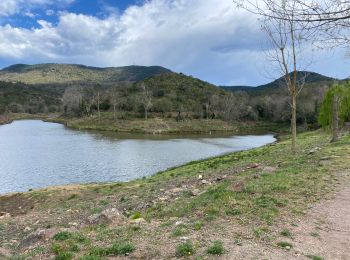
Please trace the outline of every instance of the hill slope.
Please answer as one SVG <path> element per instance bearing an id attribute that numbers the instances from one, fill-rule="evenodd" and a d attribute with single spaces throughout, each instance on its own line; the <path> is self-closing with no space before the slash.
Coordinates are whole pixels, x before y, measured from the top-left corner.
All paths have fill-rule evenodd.
<path id="1" fill-rule="evenodd" d="M 81 65 L 61 64 L 46 64 L 30 65 L 18 64 L 5 68 L 0 71 L 0 81 L 15 82 L 19 82 L 29 84 L 66 84 L 79 82 L 88 83 L 110 84 L 122 82 L 133 82 L 145 79 L 146 78 L 164 73 L 170 73 L 171 71 L 162 67 L 156 66 L 147 67 L 143 66 L 133 66 L 104 68 L 90 67 Z"/>
<path id="2" fill-rule="evenodd" d="M 253 93 L 259 94 L 263 92 L 266 94 L 273 92 L 279 91 L 284 86 L 285 82 L 283 77 L 282 77 L 267 84 L 266 84 L 255 87 L 247 86 L 222 86 L 223 89 L 234 92 L 239 91 L 245 91 Z M 329 77 L 313 72 L 303 71 L 299 71 L 297 75 L 298 81 L 302 80 L 305 76 L 305 81 L 306 85 L 322 84 L 324 83 L 329 84 L 338 80 L 333 78 Z"/>

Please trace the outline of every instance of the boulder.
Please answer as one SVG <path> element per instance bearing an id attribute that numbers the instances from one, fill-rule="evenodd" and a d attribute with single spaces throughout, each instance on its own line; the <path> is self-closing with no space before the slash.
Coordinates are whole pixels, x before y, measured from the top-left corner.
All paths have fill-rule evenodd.
<path id="1" fill-rule="evenodd" d="M 122 223 L 124 222 L 126 218 L 115 208 L 108 208 L 104 210 L 99 214 L 94 214 L 88 217 L 87 222 L 90 224 L 94 225 L 109 224 L 113 222 L 114 223 Z"/>

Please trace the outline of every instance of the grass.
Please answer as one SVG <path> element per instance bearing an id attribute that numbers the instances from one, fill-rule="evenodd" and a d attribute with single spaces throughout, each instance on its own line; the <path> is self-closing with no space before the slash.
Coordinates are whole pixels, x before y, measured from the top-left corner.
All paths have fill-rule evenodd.
<path id="1" fill-rule="evenodd" d="M 195 252 L 195 250 L 192 242 L 191 241 L 187 241 L 187 242 L 177 245 L 176 250 L 176 256 L 179 257 L 184 257 L 193 255 Z"/>
<path id="2" fill-rule="evenodd" d="M 298 139 L 298 152 L 295 156 L 290 153 L 290 140 L 283 136 L 277 144 L 192 163 L 162 172 L 148 178 L 122 183 L 82 185 L 68 188 L 63 187 L 19 194 L 14 197 L 0 198 L 0 212 L 6 204 L 6 210 L 18 210 L 19 206 L 28 208 L 34 206 L 31 212 L 39 217 L 45 217 L 45 226 L 58 228 L 67 227 L 69 222 L 79 223 L 95 212 L 99 212 L 107 207 L 115 207 L 128 218 L 125 223 L 117 226 L 91 226 L 80 229 L 78 233 L 58 232 L 44 251 L 57 257 L 89 259 L 99 259 L 111 255 L 120 255 L 131 254 L 138 248 L 142 248 L 146 258 L 168 258 L 175 253 L 179 257 L 192 255 L 199 256 L 200 252 L 209 250 L 199 241 L 217 239 L 216 234 L 223 234 L 237 245 L 244 244 L 247 236 L 284 248 L 293 246 L 288 242 L 276 241 L 273 231 L 276 223 L 288 225 L 303 217 L 309 205 L 317 202 L 331 194 L 336 184 L 343 182 L 344 176 L 337 174 L 348 168 L 350 161 L 350 136 L 345 136 L 337 143 L 329 143 L 328 134 L 321 131 L 299 134 Z M 22 235 L 16 227 L 15 220 L 6 224 L 0 219 L 0 227 L 7 229 L 1 232 L 0 244 Z M 187 190 L 166 201 L 158 200 L 168 190 L 181 187 Z M 146 227 L 129 224 L 130 219 L 142 217 L 147 220 Z M 178 239 L 184 235 L 197 238 L 189 242 L 179 244 Z M 192 187 L 201 190 L 200 196 L 188 196 L 188 192 Z M 32 218 L 21 215 L 21 221 L 27 226 L 31 226 Z M 289 238 L 293 235 L 288 229 L 280 230 L 279 235 Z M 213 183 L 204 186 L 198 179 L 198 174 Z M 262 166 L 258 169 L 246 169 L 251 163 L 258 163 Z M 264 172 L 264 166 L 276 167 L 275 171 L 271 173 Z M 329 163 L 320 165 L 320 160 L 324 157 L 330 157 Z M 316 153 L 309 154 L 310 150 L 316 146 L 322 149 Z M 241 227 L 250 234 L 242 234 L 236 227 Z M 228 176 L 220 181 L 216 181 L 217 176 Z M 177 221 L 182 221 L 185 225 L 174 226 Z M 256 173 L 260 174 L 260 178 L 253 178 Z M 235 233 L 230 232 L 231 226 L 235 228 Z M 18 230 L 16 234 L 7 231 Z"/>
<path id="3" fill-rule="evenodd" d="M 222 241 L 214 241 L 212 245 L 207 249 L 207 253 L 213 255 L 220 255 L 224 253 L 224 249 Z"/>
<path id="4" fill-rule="evenodd" d="M 282 248 L 290 250 L 290 249 L 294 247 L 293 246 L 291 243 L 284 241 L 280 241 L 282 242 L 278 242 L 277 245 Z"/>
<path id="5" fill-rule="evenodd" d="M 280 234 L 285 237 L 292 237 L 292 235 L 290 231 L 291 230 L 285 229 L 283 230 L 282 230 Z"/>

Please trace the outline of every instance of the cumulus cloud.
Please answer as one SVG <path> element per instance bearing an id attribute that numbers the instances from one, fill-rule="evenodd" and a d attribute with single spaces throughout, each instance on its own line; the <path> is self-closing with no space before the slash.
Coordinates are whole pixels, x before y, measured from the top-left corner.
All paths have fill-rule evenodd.
<path id="1" fill-rule="evenodd" d="M 113 13 L 104 18 L 66 12 L 60 13 L 58 23 L 54 25 L 44 20 L 37 21 L 40 27 L 31 29 L 17 28 L 10 25 L 0 26 L 0 56 L 8 61 L 33 63 L 44 62 L 56 62 L 79 63 L 96 66 L 153 65 L 160 65 L 180 72 L 184 72 L 218 84 L 253 84 L 262 80 L 263 75 L 259 74 L 264 63 L 264 56 L 260 49 L 264 36 L 255 17 L 241 10 L 237 10 L 230 0 L 150 0 L 139 6 L 131 6 L 121 14 Z M 49 4 L 52 0 L 30 0 L 31 3 Z M 6 0 L 7 4 L 20 1 Z"/>

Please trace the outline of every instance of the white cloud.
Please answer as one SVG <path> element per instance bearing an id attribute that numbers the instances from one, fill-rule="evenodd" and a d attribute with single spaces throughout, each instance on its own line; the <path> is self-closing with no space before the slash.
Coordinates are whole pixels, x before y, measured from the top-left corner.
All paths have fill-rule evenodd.
<path id="1" fill-rule="evenodd" d="M 161 65 L 179 72 L 187 73 L 215 83 L 222 84 L 234 83 L 239 84 L 253 84 L 265 78 L 261 73 L 265 58 L 260 46 L 264 37 L 259 25 L 255 17 L 241 10 L 236 9 L 231 0 L 151 0 L 140 6 L 132 6 L 120 15 L 114 13 L 107 17 L 103 18 L 71 13 L 60 13 L 58 25 L 54 25 L 42 20 L 38 21 L 40 28 L 33 29 L 15 28 L 9 25 L 0 27 L 0 56 L 11 63 L 18 62 L 36 63 L 41 62 L 56 62 L 79 63 L 96 66 L 151 65 Z M 32 3 L 48 4 L 51 0 L 31 0 Z"/>

